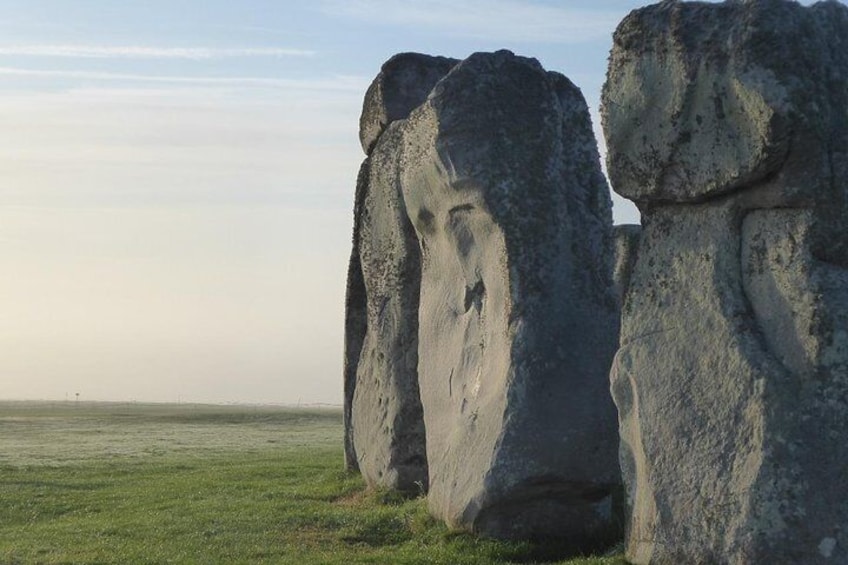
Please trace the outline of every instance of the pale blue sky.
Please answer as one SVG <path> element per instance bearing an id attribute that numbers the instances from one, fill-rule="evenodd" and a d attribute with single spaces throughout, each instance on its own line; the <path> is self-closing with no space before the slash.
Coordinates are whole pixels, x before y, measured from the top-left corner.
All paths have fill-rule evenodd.
<path id="1" fill-rule="evenodd" d="M 363 93 L 384 60 L 399 51 L 416 51 L 462 58 L 475 51 L 505 48 L 539 59 L 546 68 L 563 72 L 582 88 L 597 121 L 597 104 L 614 26 L 640 2 L 624 0 L 565 1 L 495 0 L 318 0 L 311 2 L 244 0 L 0 0 L 0 263 L 0 398 L 85 399 L 287 403 L 340 402 L 344 281 L 349 249 L 355 177 L 362 155 L 356 132 Z M 616 220 L 637 222 L 634 208 L 617 201 Z"/>

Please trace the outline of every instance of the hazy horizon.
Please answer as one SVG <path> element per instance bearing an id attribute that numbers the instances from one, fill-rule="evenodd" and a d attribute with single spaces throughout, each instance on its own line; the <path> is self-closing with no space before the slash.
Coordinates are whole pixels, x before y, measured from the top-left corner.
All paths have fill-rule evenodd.
<path id="1" fill-rule="evenodd" d="M 313 3 L 207 0 L 126 2 L 51 0 L 11 1 L 0 24 L 0 254 L 0 298 L 0 399 L 80 400 L 272 404 L 341 404 L 344 288 L 350 247 L 355 180 L 363 156 L 357 133 L 363 94 L 384 61 L 397 52 L 412 51 L 462 58 L 474 52 L 507 48 L 566 75 L 582 89 L 599 132 L 598 102 L 614 27 L 640 1 L 604 0 L 571 2 L 506 0 L 319 0 Z M 615 223 L 639 222 L 635 206 L 615 197 Z"/>

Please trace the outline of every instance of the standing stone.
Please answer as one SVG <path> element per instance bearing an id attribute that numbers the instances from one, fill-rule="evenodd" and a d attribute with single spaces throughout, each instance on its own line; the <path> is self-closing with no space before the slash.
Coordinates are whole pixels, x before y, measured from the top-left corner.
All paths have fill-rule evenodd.
<path id="1" fill-rule="evenodd" d="M 720 4 L 665 2 L 632 12 L 617 29 L 602 102 L 612 188 L 639 205 L 644 227 L 622 314 L 621 344 L 611 374 L 613 395 L 619 411 L 622 471 L 628 497 L 627 558 L 636 564 L 848 563 L 848 252 L 848 185 L 848 7 L 829 1 L 806 8 L 786 0 L 750 0 Z"/>
<path id="2" fill-rule="evenodd" d="M 615 536 L 613 495 L 619 482 L 614 405 L 609 397 L 607 376 L 616 344 L 618 321 L 612 278 L 611 201 L 600 168 L 588 110 L 579 90 L 562 75 L 545 72 L 537 61 L 504 52 L 474 54 L 454 68 L 402 125 L 406 145 L 400 174 L 405 202 L 420 243 L 422 259 L 418 373 L 425 418 L 430 482 L 429 508 L 450 526 L 497 538 L 560 537 L 586 549 Z"/>
<path id="3" fill-rule="evenodd" d="M 370 155 L 377 141 L 389 124 L 395 121 L 405 119 L 413 109 L 422 104 L 434 86 L 459 60 L 443 57 L 437 57 L 416 53 L 400 53 L 389 59 L 382 67 L 380 72 L 370 85 L 365 96 L 360 121 L 359 135 L 363 150 Z"/>
<path id="4" fill-rule="evenodd" d="M 411 110 L 422 103 L 436 82 L 456 62 L 446 58 L 407 53 L 394 57 L 385 63 L 366 94 L 360 126 L 364 149 L 369 156 L 363 164 L 357 183 L 354 219 L 354 239 L 347 286 L 344 382 L 345 406 L 345 459 L 347 469 L 359 469 L 368 485 L 416 493 L 427 487 L 427 471 L 423 419 L 418 389 L 417 368 L 418 297 L 420 282 L 420 259 L 417 240 L 405 210 L 398 182 L 401 144 L 398 132 L 391 124 L 406 117 Z"/>
<path id="5" fill-rule="evenodd" d="M 357 180 L 355 197 L 354 212 L 353 244 L 348 268 L 345 303 L 345 335 L 343 369 L 343 387 L 344 401 L 343 408 L 345 469 L 349 471 L 359 471 L 359 466 L 354 445 L 354 437 L 352 423 L 353 402 L 356 385 L 356 374 L 363 343 L 367 332 L 367 302 L 359 251 L 362 211 L 367 188 L 370 163 L 367 157 L 360 168 Z"/>

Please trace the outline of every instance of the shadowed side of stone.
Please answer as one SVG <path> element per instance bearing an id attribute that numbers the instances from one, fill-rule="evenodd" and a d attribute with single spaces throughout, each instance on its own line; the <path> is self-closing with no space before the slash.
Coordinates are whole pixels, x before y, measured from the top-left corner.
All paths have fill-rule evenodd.
<path id="1" fill-rule="evenodd" d="M 617 339 L 617 302 L 612 281 L 611 203 L 600 168 L 587 108 L 580 91 L 563 76 L 545 72 L 537 62 L 505 51 L 470 55 L 437 84 L 428 99 L 402 124 L 405 146 L 401 181 L 405 203 L 420 243 L 422 266 L 419 318 L 418 373 L 426 426 L 431 512 L 451 526 L 498 538 L 567 537 L 580 549 L 604 543 L 613 531 L 613 494 L 619 482 L 614 406 L 609 396 L 607 375 Z"/>
<path id="2" fill-rule="evenodd" d="M 344 443 L 345 469 L 349 471 L 358 471 L 359 467 L 355 451 L 352 422 L 353 402 L 356 380 L 356 374 L 363 343 L 367 329 L 367 306 L 366 293 L 359 252 L 362 210 L 368 185 L 368 179 L 370 164 L 367 158 L 361 166 L 357 179 L 355 198 L 353 238 L 353 244 L 348 268 L 345 301 L 345 336 L 343 366 L 343 397 Z"/>
<path id="3" fill-rule="evenodd" d="M 808 7 L 782 0 L 751 0 L 719 4 L 664 2 L 631 13 L 616 31 L 602 103 L 612 188 L 638 203 L 644 224 L 623 307 L 620 344 L 611 373 L 612 392 L 619 412 L 621 463 L 628 501 L 627 558 L 637 564 L 716 563 L 848 563 L 848 479 L 848 330 L 848 213 L 848 8 L 834 1 Z"/>
<path id="4" fill-rule="evenodd" d="M 417 53 L 400 53 L 389 59 L 382 67 L 380 72 L 368 88 L 365 97 L 361 116 L 359 133 L 362 147 L 366 154 L 370 154 L 379 138 L 391 122 L 398 120 L 405 119 L 411 111 L 422 103 L 435 85 L 459 61 L 455 59 L 425 55 Z"/>
<path id="5" fill-rule="evenodd" d="M 348 276 L 344 370 L 346 467 L 358 468 L 368 485 L 414 493 L 426 489 L 428 477 L 422 412 L 418 389 L 417 363 L 418 299 L 420 280 L 420 259 L 417 240 L 405 210 L 398 182 L 401 146 L 399 134 L 392 124 L 405 118 L 411 110 L 423 102 L 435 82 L 449 70 L 453 60 L 409 53 L 395 56 L 385 64 L 366 94 L 360 124 L 363 147 L 370 156 L 364 162 L 358 179 L 354 216 L 354 239 Z"/>

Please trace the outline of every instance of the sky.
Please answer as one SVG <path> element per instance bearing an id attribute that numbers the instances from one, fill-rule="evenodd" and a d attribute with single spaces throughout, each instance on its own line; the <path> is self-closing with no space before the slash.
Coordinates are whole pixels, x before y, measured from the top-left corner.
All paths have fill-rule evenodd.
<path id="1" fill-rule="evenodd" d="M 0 257 L 0 399 L 90 400 L 293 404 L 341 404 L 344 288 L 349 254 L 356 173 L 363 156 L 357 132 L 363 94 L 384 61 L 397 52 L 414 51 L 457 58 L 503 48 L 538 59 L 548 69 L 564 73 L 583 90 L 599 133 L 598 103 L 613 31 L 620 19 L 643 2 L 624 0 L 316 0 L 307 2 L 276 0 L 0 0 Z M 639 222 L 635 206 L 615 197 L 616 223 Z"/>

